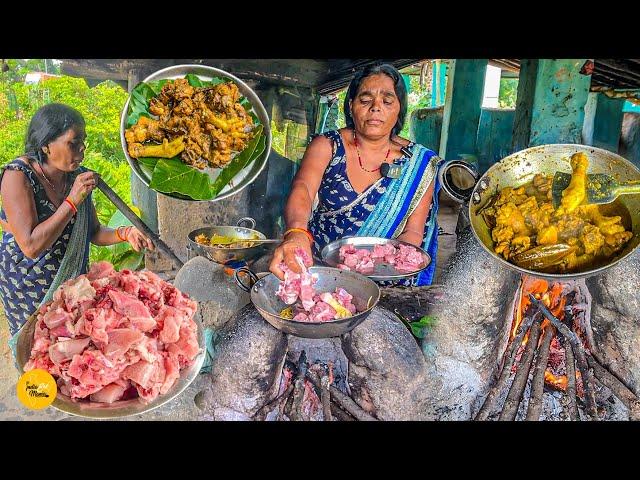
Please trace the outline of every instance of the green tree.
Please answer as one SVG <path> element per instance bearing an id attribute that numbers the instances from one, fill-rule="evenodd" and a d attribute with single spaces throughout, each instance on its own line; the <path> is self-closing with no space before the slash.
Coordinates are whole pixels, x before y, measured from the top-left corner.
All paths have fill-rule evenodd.
<path id="1" fill-rule="evenodd" d="M 500 79 L 499 99 L 498 100 L 500 108 L 515 108 L 516 104 L 518 82 L 518 78 L 504 78 L 504 77 Z"/>
<path id="2" fill-rule="evenodd" d="M 54 102 L 64 103 L 78 110 L 86 120 L 87 148 L 83 165 L 99 173 L 108 185 L 116 191 L 127 204 L 131 205 L 130 182 L 130 170 L 123 153 L 120 141 L 120 115 L 128 95 L 121 87 L 110 81 L 103 82 L 93 88 L 89 87 L 84 79 L 62 76 L 31 85 L 24 84 L 24 77 L 30 70 L 44 71 L 44 60 L 4 60 L 10 70 L 0 73 L 0 166 L 4 165 L 24 152 L 25 137 L 29 121 L 38 108 L 47 103 Z M 99 219 L 105 226 L 116 213 L 116 208 L 102 193 L 96 190 L 93 195 Z M 102 259 L 114 263 L 115 259 L 112 247 L 98 247 L 91 245 L 91 262 Z M 47 70 L 51 73 L 55 65 L 48 63 Z M 121 248 L 117 251 L 120 256 L 124 253 Z"/>

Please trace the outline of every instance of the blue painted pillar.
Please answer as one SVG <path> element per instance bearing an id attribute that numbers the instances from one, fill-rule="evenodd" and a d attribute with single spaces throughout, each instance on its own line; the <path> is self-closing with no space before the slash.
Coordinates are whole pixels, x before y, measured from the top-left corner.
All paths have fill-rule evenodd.
<path id="1" fill-rule="evenodd" d="M 410 140 L 421 144 L 435 152 L 439 151 L 444 105 L 438 107 L 417 109 L 412 112 L 410 119 Z"/>
<path id="2" fill-rule="evenodd" d="M 483 173 L 495 163 L 510 154 L 514 117 L 514 109 L 481 108 L 481 114 L 477 137 L 477 148 L 479 164 L 479 172 Z"/>
<path id="3" fill-rule="evenodd" d="M 604 93 L 590 92 L 585 109 L 585 117 L 583 131 L 583 143 L 608 150 L 617 153 L 618 149 L 622 126 L 623 116 L 623 110 L 625 99 L 608 98 Z"/>
<path id="4" fill-rule="evenodd" d="M 513 150 L 517 151 L 532 146 L 553 143 L 581 143 L 584 118 L 584 107 L 587 102 L 591 77 L 579 72 L 587 59 L 526 59 L 521 62 L 521 66 L 513 134 Z"/>
<path id="5" fill-rule="evenodd" d="M 443 117 L 442 130 L 440 143 L 439 156 L 447 160 L 459 158 L 461 154 L 476 155 L 476 143 L 478 127 L 480 117 L 487 63 L 488 59 L 452 59 L 447 84 L 447 91 Z"/>
<path id="6" fill-rule="evenodd" d="M 445 103 L 446 85 L 447 64 L 436 59 L 433 63 L 432 85 L 431 94 L 431 106 L 435 107 L 443 105 Z"/>

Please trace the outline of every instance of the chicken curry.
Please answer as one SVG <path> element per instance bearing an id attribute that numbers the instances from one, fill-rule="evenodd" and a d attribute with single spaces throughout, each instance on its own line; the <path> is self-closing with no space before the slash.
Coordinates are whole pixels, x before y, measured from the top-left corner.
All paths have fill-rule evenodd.
<path id="1" fill-rule="evenodd" d="M 556 209 L 552 205 L 552 176 L 536 174 L 531 181 L 519 187 L 506 187 L 496 194 L 481 212 L 490 229 L 495 252 L 510 262 L 522 267 L 545 273 L 569 273 L 583 271 L 606 264 L 617 253 L 622 250 L 632 237 L 630 215 L 624 206 L 618 201 L 607 205 L 585 205 L 588 161 L 586 153 L 578 152 L 571 157 L 572 177 L 569 186 L 563 191 L 561 203 Z"/>
<path id="2" fill-rule="evenodd" d="M 135 125 L 125 131 L 128 153 L 132 158 L 151 157 L 172 158 L 180 154 L 182 161 L 199 169 L 203 169 L 207 167 L 222 168 L 231 161 L 233 152 L 240 152 L 246 147 L 252 136 L 254 122 L 240 102 L 241 94 L 236 84 L 232 82 L 223 83 L 210 87 L 192 87 L 186 79 L 177 79 L 164 84 L 159 94 L 150 100 L 149 110 L 157 119 L 141 116 Z"/>

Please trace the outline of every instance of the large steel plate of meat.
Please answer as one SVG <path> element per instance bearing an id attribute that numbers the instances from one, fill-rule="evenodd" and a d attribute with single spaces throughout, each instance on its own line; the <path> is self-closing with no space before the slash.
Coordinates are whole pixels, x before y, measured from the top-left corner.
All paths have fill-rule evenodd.
<path id="1" fill-rule="evenodd" d="M 420 263 L 409 270 L 398 268 L 390 262 L 386 261 L 384 257 L 375 259 L 373 267 L 368 269 L 352 268 L 351 269 L 375 281 L 392 281 L 414 277 L 429 266 L 431 259 L 430 255 L 422 249 L 406 242 L 400 240 L 375 237 L 345 237 L 329 244 L 324 247 L 321 252 L 321 261 L 331 267 L 345 268 L 338 265 L 345 265 L 340 254 L 342 247 L 349 245 L 353 246 L 357 250 L 366 250 L 372 253 L 377 246 L 392 245 L 395 249 L 400 250 L 400 245 L 415 249 L 422 258 Z"/>
<path id="2" fill-rule="evenodd" d="M 190 367 L 180 371 L 180 376 L 166 394 L 160 395 L 151 402 L 145 403 L 139 398 L 118 401 L 111 403 L 103 403 L 80 400 L 73 400 L 69 397 L 58 392 L 51 406 L 62 412 L 81 417 L 103 419 L 117 418 L 143 414 L 164 405 L 177 397 L 195 380 L 201 369 L 205 359 L 206 352 L 203 325 L 197 314 L 193 319 L 197 326 L 198 343 L 200 351 Z M 25 365 L 29 360 L 33 345 L 37 314 L 33 314 L 19 332 L 16 351 L 17 355 L 16 360 L 22 374 Z"/>

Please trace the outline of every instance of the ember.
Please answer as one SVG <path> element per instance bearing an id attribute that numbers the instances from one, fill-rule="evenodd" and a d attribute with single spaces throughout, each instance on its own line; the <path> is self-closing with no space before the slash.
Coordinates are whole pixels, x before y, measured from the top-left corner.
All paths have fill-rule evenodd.
<path id="1" fill-rule="evenodd" d="M 495 415 L 494 408 L 513 372 L 513 379 L 498 420 L 515 420 L 529 382 L 529 397 L 526 407 L 526 420 L 540 420 L 545 387 L 563 392 L 569 419 L 579 420 L 578 401 L 585 417 L 594 420 L 599 420 L 602 412 L 598 410 L 596 398 L 596 380 L 620 399 L 629 410 L 631 419 L 639 419 L 640 403 L 634 393 L 597 360 L 597 353 L 594 349 L 589 323 L 589 295 L 583 282 L 556 282 L 550 285 L 544 280 L 532 277 L 524 277 L 517 293 L 513 322 L 503 368 L 499 378 L 491 389 L 475 420 L 485 420 Z"/>

